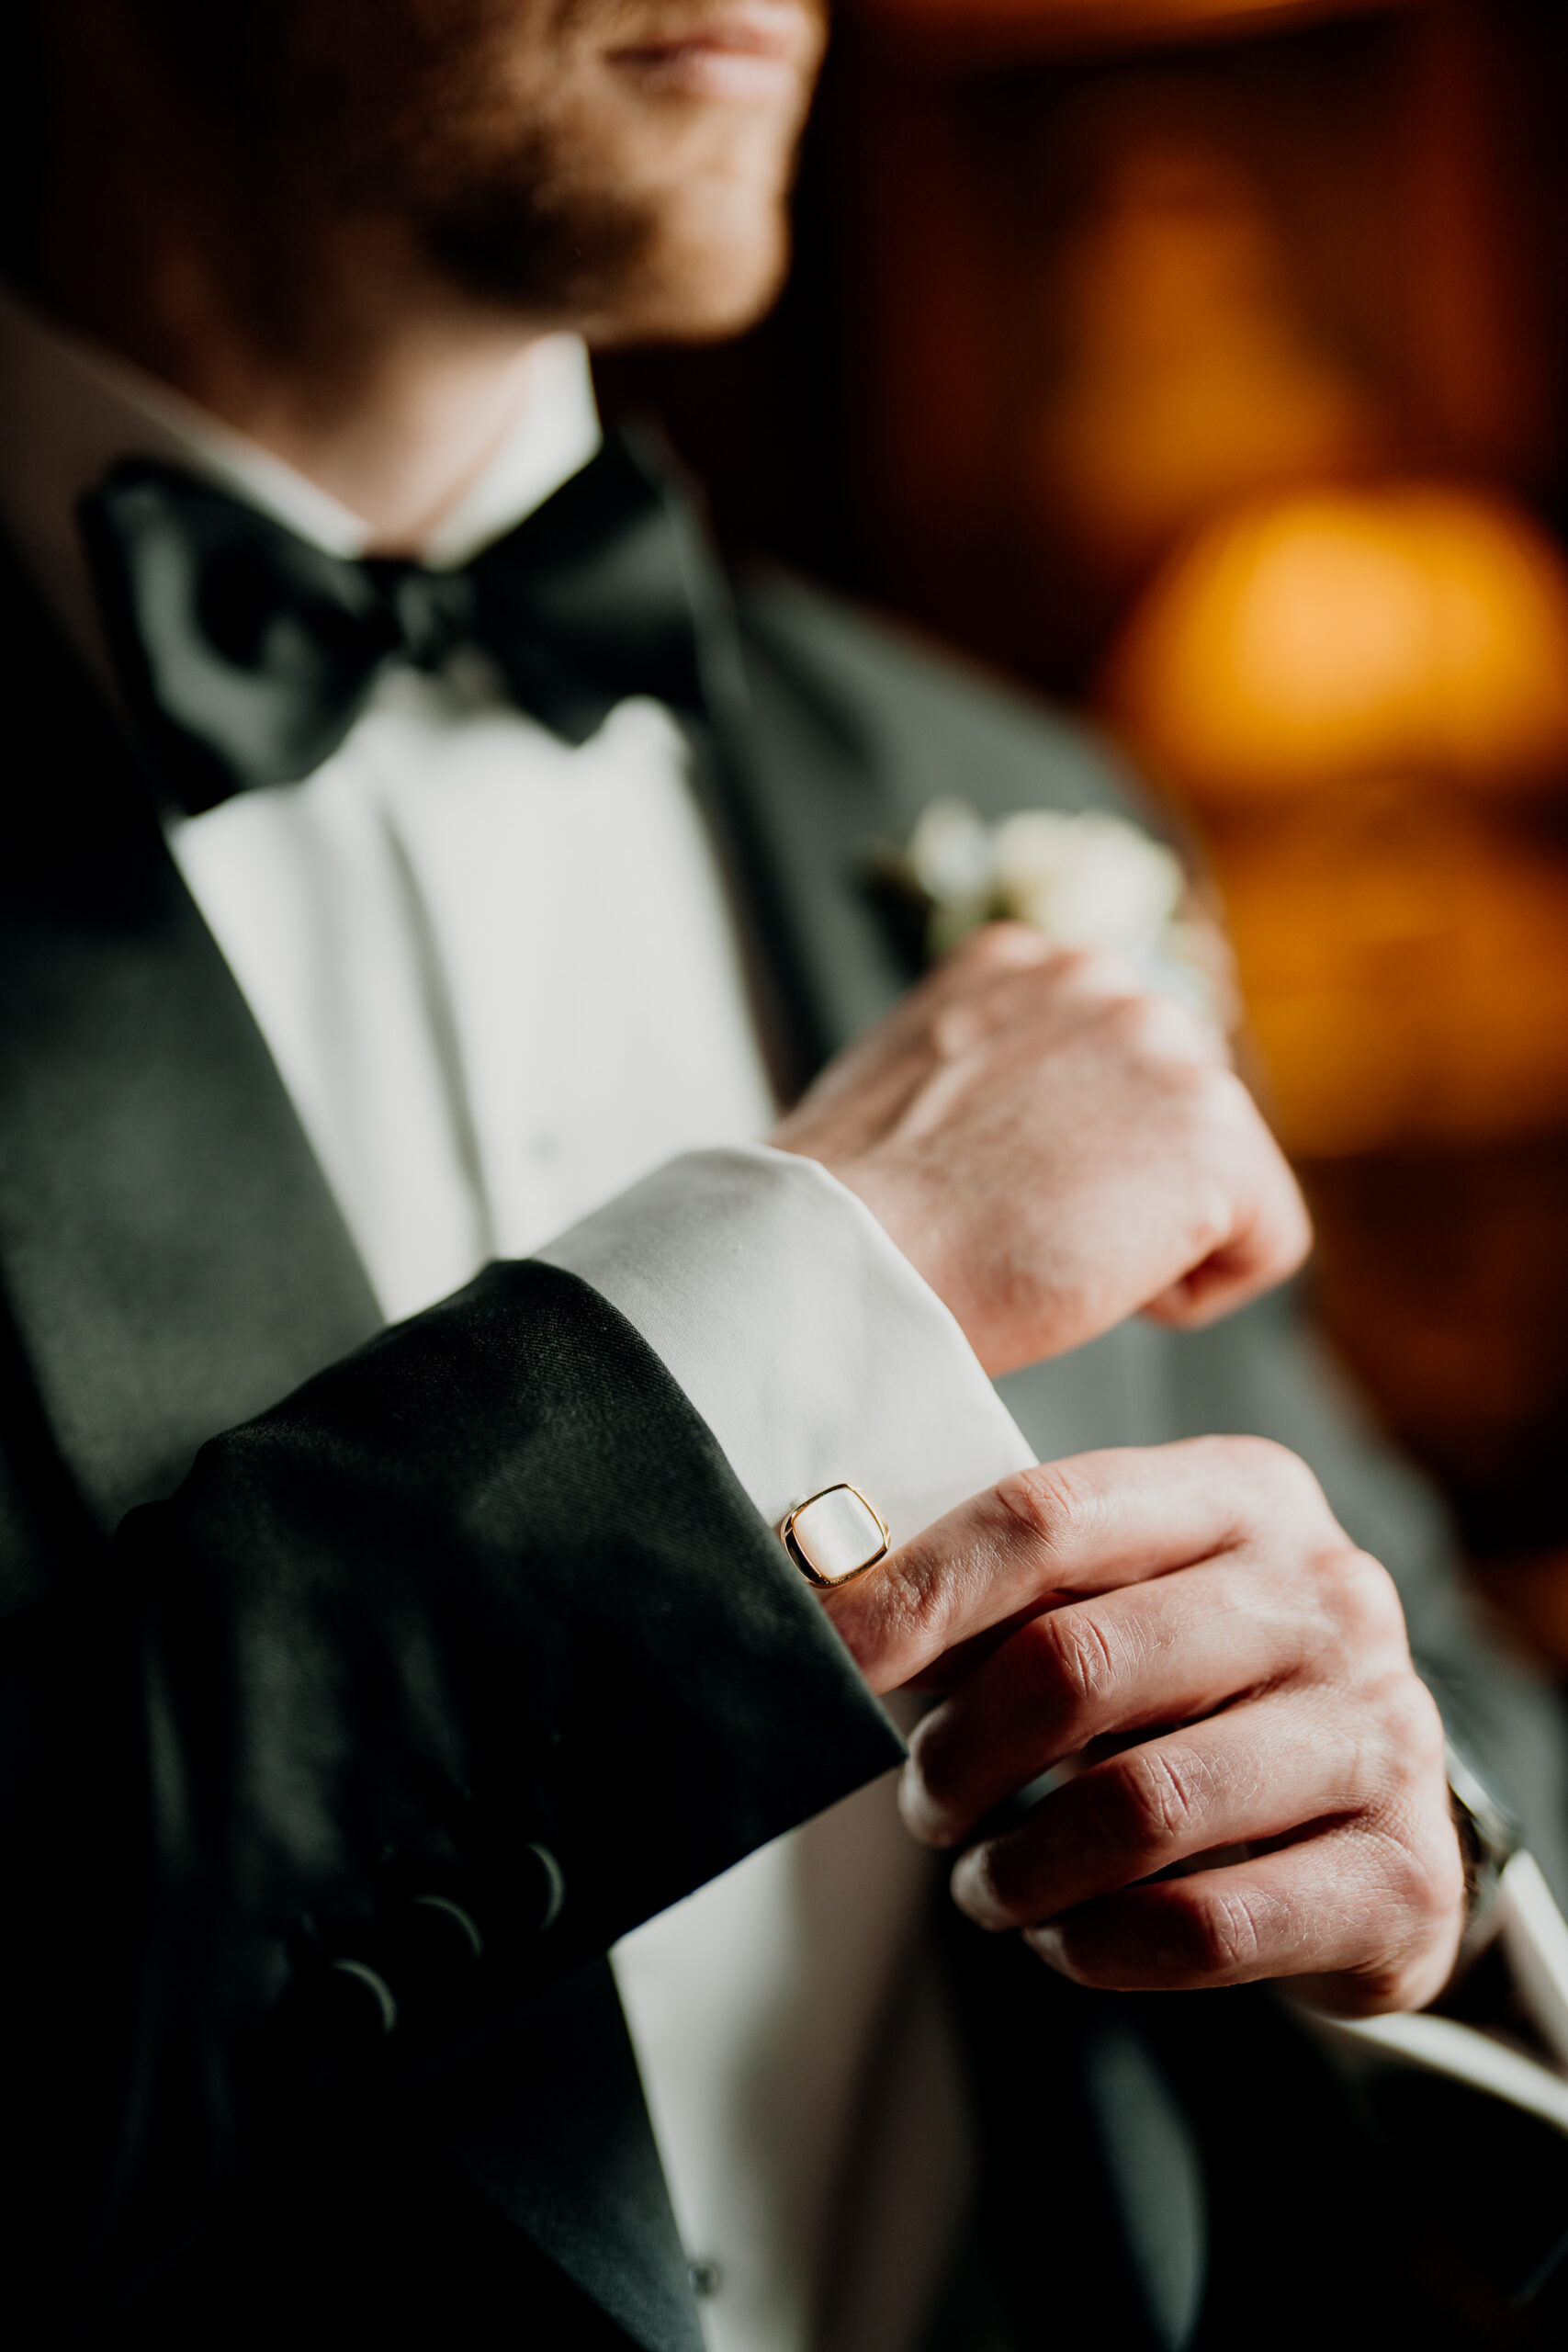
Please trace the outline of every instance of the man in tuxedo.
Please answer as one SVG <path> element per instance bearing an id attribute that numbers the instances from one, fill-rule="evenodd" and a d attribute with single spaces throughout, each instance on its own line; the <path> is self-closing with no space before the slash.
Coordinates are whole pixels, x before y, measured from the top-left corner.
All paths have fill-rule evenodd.
<path id="1" fill-rule="evenodd" d="M 1279 2342 L 1355 2298 L 1370 2342 L 1396 2291 L 1355 2222 L 1368 2187 L 1336 2083 L 1272 1995 L 1175 1996 L 1284 1979 L 1325 2010 L 1419 2007 L 1450 1977 L 1470 1902 L 1438 1715 L 1554 1854 L 1562 1758 L 1551 1710 L 1474 1638 L 1422 1498 L 1351 1423 L 1268 1292 L 1305 1247 L 1300 1201 L 1214 1034 L 1119 966 L 1003 927 L 966 945 L 900 1004 L 897 953 L 859 879 L 865 849 L 956 784 L 988 810 L 1124 805 L 1102 752 L 792 583 L 725 582 L 680 489 L 636 443 L 600 443 L 581 341 L 726 332 L 766 301 L 784 262 L 784 192 L 823 32 L 807 0 L 30 0 L 22 11 L 0 392 L 6 707 L 17 745 L 4 813 L 4 1749 L 7 2292 L 22 2337 L 275 2345 L 282 2332 L 766 2352 L 789 2347 L 1251 2342 L 1264 2280 Z M 935 1692 L 892 1799 L 901 1742 L 879 1695 Z M 1015 1793 L 1085 1749 L 1100 1758 L 1019 1814 Z M 931 1898 L 927 1847 L 958 1851 L 953 1905 Z"/>

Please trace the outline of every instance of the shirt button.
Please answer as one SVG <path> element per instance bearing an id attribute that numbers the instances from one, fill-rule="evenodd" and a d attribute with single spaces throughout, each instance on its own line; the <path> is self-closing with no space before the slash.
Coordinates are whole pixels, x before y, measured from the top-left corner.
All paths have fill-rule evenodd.
<path id="1" fill-rule="evenodd" d="M 688 2277 L 694 2295 L 700 2299 L 710 2299 L 719 2292 L 722 2283 L 722 2274 L 719 2265 L 710 2258 L 697 2258 L 688 2262 Z"/>

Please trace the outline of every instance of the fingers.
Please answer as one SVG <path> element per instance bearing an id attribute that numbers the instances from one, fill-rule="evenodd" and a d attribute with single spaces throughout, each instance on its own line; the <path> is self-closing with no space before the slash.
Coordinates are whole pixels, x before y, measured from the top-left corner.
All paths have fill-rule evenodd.
<path id="1" fill-rule="evenodd" d="M 1018 924 L 992 924 L 965 943 L 906 1001 L 930 1022 L 940 1057 L 953 1059 L 987 1038 L 1032 1026 L 1049 1036 L 1069 1023 L 1079 1027 L 1107 1020 L 1117 1026 L 1105 1044 L 1106 1068 L 1185 1062 L 1206 1067 L 1229 1068 L 1230 1047 L 1219 1028 L 1177 999 L 1149 988 L 1133 960 L 1116 950 L 1055 947 Z"/>
<path id="2" fill-rule="evenodd" d="M 933 1843 L 957 1843 L 989 1809 L 1051 1764 L 1111 1734 L 1176 1724 L 1090 1765 L 1048 1795 L 1020 1826 L 978 1843 L 954 1868 L 953 1897 L 985 1928 L 1021 1929 L 1050 1963 L 1085 1983 L 1134 1990 L 1292 1977 L 1305 1999 L 1349 2012 L 1416 2006 L 1435 1996 L 1451 1971 L 1463 1916 L 1463 1872 L 1446 1794 L 1438 1710 L 1411 1667 L 1398 1597 L 1385 1572 L 1345 1539 L 1312 1476 L 1295 1457 L 1260 1440 L 1210 1439 L 1092 1454 L 1022 1473 L 969 1502 L 826 1604 L 876 1690 L 919 1675 L 958 1687 L 915 1734 L 903 1796 L 909 1825 Z"/>
<path id="3" fill-rule="evenodd" d="M 1115 1990 L 1194 1990 L 1288 1977 L 1309 2004 L 1346 2016 L 1420 2007 L 1438 1996 L 1453 1969 L 1462 1921 L 1462 1869 L 1451 1827 L 1415 1847 L 1363 1823 L 1338 1826 L 1269 1854 L 1103 1897 L 1027 1932 L 1025 1939 L 1048 1964 L 1077 1983 Z"/>
<path id="4" fill-rule="evenodd" d="M 1060 949 L 1032 927 L 1008 921 L 987 923 L 967 935 L 910 989 L 889 1015 L 870 1035 L 903 1044 L 927 1032 L 934 1017 L 959 1005 L 983 1003 L 1018 978 L 1048 970 L 1056 987 L 1072 988 L 1083 985 L 1083 966 L 1111 960 Z"/>
<path id="5" fill-rule="evenodd" d="M 957 1062 L 989 1042 L 1033 1027 L 1050 1040 L 1066 1025 L 1080 1024 L 1114 1007 L 1164 1004 L 1199 1034 L 1205 1026 L 1182 1005 L 1147 996 L 1134 966 L 1118 952 L 1056 947 L 1017 924 L 991 924 L 958 948 L 908 1000 L 917 1023 L 940 1062 Z M 1020 1069 L 1025 1068 L 1026 1045 L 1015 1043 L 1012 1055 Z"/>
<path id="6" fill-rule="evenodd" d="M 992 921 L 976 927 L 941 958 L 919 984 L 920 989 L 934 994 L 988 973 L 1031 967 L 1060 956 L 1062 951 L 1035 927 L 1013 921 Z"/>
<path id="7" fill-rule="evenodd" d="M 955 1845 L 988 1812 L 1047 1769 L 1107 1735 L 1156 1724 L 1191 1721 L 1292 1671 L 1303 1654 L 1332 1636 L 1311 1584 L 1270 1582 L 1246 1555 L 1229 1555 L 1215 1563 L 1039 1615 L 1013 1634 L 914 1731 L 899 1796 L 905 1821 L 914 1834 L 935 1845 Z"/>
<path id="8" fill-rule="evenodd" d="M 958 1688 L 915 1734 L 903 1798 L 912 1827 L 933 1842 L 956 1843 L 990 1808 L 1044 1768 L 1111 1734 L 1176 1724 L 1093 1764 L 1051 1792 L 1021 1825 L 978 1843 L 954 1868 L 953 1896 L 985 1928 L 1022 1929 L 1048 1962 L 1087 1984 L 1149 1989 L 1292 1976 L 1308 2000 L 1350 2011 L 1413 2006 L 1434 1996 L 1450 1973 L 1462 1919 L 1463 1873 L 1444 1785 L 1440 1718 L 1411 1666 L 1398 1597 L 1384 1570 L 1348 1544 L 1305 1465 L 1262 1440 L 1209 1439 L 1082 1456 L 1024 1472 L 972 1500 L 824 1603 L 877 1690 L 920 1675 Z"/>
<path id="9" fill-rule="evenodd" d="M 1343 1542 L 1314 1479 L 1295 1456 L 1264 1440 L 1207 1438 L 1156 1448 L 1112 1450 L 1027 1469 L 960 1506 L 863 1577 L 822 1600 L 874 1690 L 884 1692 L 920 1676 L 960 1645 L 1055 1604 L 1162 1576 L 1237 1547 L 1264 1527 L 1285 1531 L 1297 1542 Z"/>
<path id="10" fill-rule="evenodd" d="M 1287 1836 L 1303 1824 L 1360 1811 L 1366 1796 L 1365 1763 L 1356 1739 L 1325 1739 L 1324 1710 L 1307 1699 L 1255 1702 L 1136 1747 L 1094 1765 L 1045 1798 L 1020 1826 L 976 1846 L 962 1857 L 953 1872 L 953 1899 L 976 1923 L 992 1929 L 1030 1927 L 1216 1849 Z"/>
<path id="11" fill-rule="evenodd" d="M 1113 952 L 1061 948 L 1021 922 L 992 922 L 971 933 L 904 996 L 891 1012 L 835 1058 L 773 1132 L 774 1144 L 816 1157 L 822 1113 L 852 1100 L 869 1136 L 877 1134 L 935 1063 L 952 1063 L 1027 1015 L 1068 1021 L 1092 1008 L 1140 998 L 1143 986 L 1132 963 Z M 1171 1006 L 1200 1032 L 1206 1026 L 1179 1006 Z"/>
<path id="12" fill-rule="evenodd" d="M 952 1887 L 958 1905 L 987 1929 L 1021 1928 L 1044 1959 L 1079 1981 L 1126 1989 L 1215 1985 L 1283 1974 L 1302 1979 L 1304 1997 L 1341 2010 L 1404 2007 L 1432 1998 L 1450 1973 L 1463 1917 L 1463 1871 L 1442 1772 L 1442 1727 L 1434 1702 L 1411 1672 L 1395 1668 L 1360 1690 L 1334 1679 L 1269 1693 L 1099 1762 L 1046 1797 L 1019 1827 L 977 1845 L 956 1864 Z M 1211 1864 L 1171 1879 L 1156 1875 L 1208 1858 Z M 1239 1847 L 1244 1859 L 1221 1864 L 1219 1856 Z"/>

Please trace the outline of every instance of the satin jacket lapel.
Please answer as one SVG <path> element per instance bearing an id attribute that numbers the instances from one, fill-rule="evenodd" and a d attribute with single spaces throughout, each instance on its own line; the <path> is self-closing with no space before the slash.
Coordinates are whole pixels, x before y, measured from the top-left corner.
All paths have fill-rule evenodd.
<path id="1" fill-rule="evenodd" d="M 352 1244 L 250 1013 L 169 858 L 135 771 L 97 697 L 7 567 L 0 584 L 0 665 L 7 725 L 20 736 L 0 837 L 0 1269 L 15 1347 L 67 1477 L 97 1529 L 107 1532 L 131 1504 L 171 1488 L 205 1437 L 254 1413 L 376 1330 L 381 1319 Z M 36 1572 L 26 1571 L 1 1601 L 15 1606 Z M 36 1487 L 49 1468 L 33 1461 L 17 1475 Z"/>

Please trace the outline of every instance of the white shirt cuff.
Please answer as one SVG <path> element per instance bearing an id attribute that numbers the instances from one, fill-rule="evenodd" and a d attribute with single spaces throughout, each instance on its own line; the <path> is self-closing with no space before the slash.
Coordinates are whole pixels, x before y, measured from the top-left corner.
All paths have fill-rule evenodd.
<path id="1" fill-rule="evenodd" d="M 587 1282 L 623 1314 L 658 1354 L 713 1431 L 746 1492 L 770 1525 L 807 1497 L 841 1480 L 856 1486 L 882 1514 L 897 1544 L 958 1503 L 1035 1459 L 947 1309 L 912 1268 L 863 1203 L 817 1163 L 762 1145 L 694 1152 L 676 1159 L 535 1253 Z"/>

